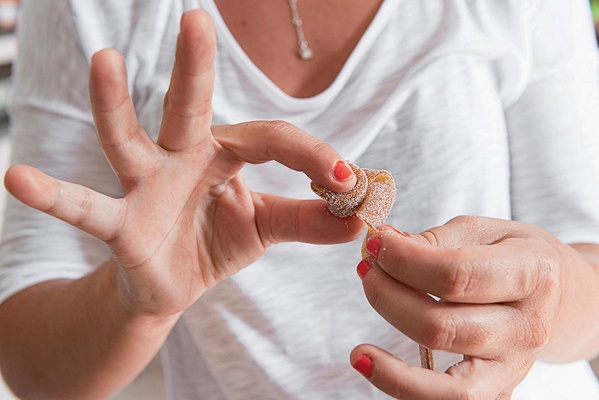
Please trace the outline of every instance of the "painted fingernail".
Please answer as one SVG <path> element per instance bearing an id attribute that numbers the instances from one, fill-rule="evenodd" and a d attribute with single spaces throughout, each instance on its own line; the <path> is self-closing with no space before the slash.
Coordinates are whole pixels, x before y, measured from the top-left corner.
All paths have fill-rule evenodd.
<path id="1" fill-rule="evenodd" d="M 373 374 L 373 363 L 371 359 L 365 355 L 362 355 L 354 362 L 353 367 L 355 369 L 363 375 L 368 378 L 371 378 Z"/>
<path id="2" fill-rule="evenodd" d="M 384 225 L 376 229 L 383 231 L 391 231 L 405 237 L 408 237 L 408 234 L 392 226 L 388 225 Z"/>
<path id="3" fill-rule="evenodd" d="M 334 169 L 334 176 L 336 180 L 343 182 L 351 178 L 353 172 L 352 170 L 346 162 L 342 160 L 340 160 L 335 164 Z"/>
<path id="4" fill-rule="evenodd" d="M 370 270 L 372 266 L 369 261 L 365 260 L 363 260 L 358 264 L 357 268 L 357 272 L 360 278 L 363 280 L 368 271 Z"/>
<path id="5" fill-rule="evenodd" d="M 379 254 L 381 247 L 382 243 L 381 238 L 377 236 L 370 239 L 367 243 L 366 248 L 367 252 L 375 258 L 377 258 Z"/>

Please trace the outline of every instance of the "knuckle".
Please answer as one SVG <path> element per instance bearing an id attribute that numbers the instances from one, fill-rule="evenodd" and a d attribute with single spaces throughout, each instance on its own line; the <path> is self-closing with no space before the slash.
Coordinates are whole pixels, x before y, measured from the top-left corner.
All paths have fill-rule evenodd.
<path id="1" fill-rule="evenodd" d="M 163 119 L 176 119 L 191 120 L 205 117 L 212 113 L 212 99 L 210 98 L 203 99 L 192 104 L 190 104 L 182 100 L 182 94 L 175 92 L 170 88 L 164 99 L 163 106 Z"/>
<path id="2" fill-rule="evenodd" d="M 259 194 L 254 194 L 254 203 L 258 214 L 266 215 L 266 218 L 256 218 L 255 221 L 257 231 L 263 248 L 268 248 L 271 244 L 275 244 L 276 242 L 274 231 L 276 224 L 273 217 L 274 212 L 273 211 L 274 204 L 268 202 L 264 200 L 263 195 Z"/>
<path id="3" fill-rule="evenodd" d="M 468 215 L 461 215 L 453 218 L 445 225 L 449 226 L 453 225 L 462 232 L 462 234 L 472 238 L 481 238 L 490 229 L 488 219 L 484 217 Z"/>
<path id="4" fill-rule="evenodd" d="M 458 332 L 457 331 L 457 325 L 454 320 L 445 313 L 437 311 L 431 314 L 431 319 L 433 322 L 432 329 L 429 330 L 425 336 L 423 345 L 433 350 L 451 351 L 456 340 Z"/>
<path id="5" fill-rule="evenodd" d="M 538 311 L 532 315 L 532 318 L 527 318 L 529 327 L 526 341 L 530 348 L 537 350 L 545 348 L 549 342 L 551 334 L 551 329 L 546 317 L 543 315 L 538 315 L 542 313 Z"/>
<path id="6" fill-rule="evenodd" d="M 456 249 L 455 254 L 448 263 L 445 268 L 445 275 L 443 280 L 444 284 L 441 290 L 440 297 L 450 300 L 456 300 L 466 298 L 471 292 L 474 279 L 474 269 L 472 265 L 460 257 L 460 251 Z"/>
<path id="7" fill-rule="evenodd" d="M 436 227 L 427 230 L 420 234 L 427 239 L 431 245 L 438 247 L 453 247 L 457 245 L 456 240 L 450 232 L 456 231 L 452 228 L 456 228 L 462 231 L 474 231 L 474 227 L 480 223 L 477 217 L 465 215 L 461 215 L 452 218 L 442 226 Z M 451 228 L 453 229 L 446 229 Z"/>
<path id="8" fill-rule="evenodd" d="M 43 207 L 42 206 L 42 211 L 51 215 L 54 215 L 64 197 L 64 189 L 62 184 L 54 179 L 54 189 L 55 193 L 52 199 Z"/>
<path id="9" fill-rule="evenodd" d="M 442 240 L 441 239 L 438 232 L 434 229 L 429 229 L 419 234 L 423 237 L 423 238 L 429 242 L 429 244 L 435 247 L 441 247 Z"/>
<path id="10" fill-rule="evenodd" d="M 375 284 L 370 284 L 370 280 L 365 278 L 364 283 L 364 288 L 367 299 L 371 306 L 376 310 L 381 310 L 385 303 L 385 299 L 384 292 L 381 285 Z"/>
<path id="11" fill-rule="evenodd" d="M 264 121 L 264 128 L 268 133 L 276 135 L 287 133 L 295 128 L 293 125 L 286 121 L 282 120 L 272 120 L 268 121 Z"/>
<path id="12" fill-rule="evenodd" d="M 475 232 L 479 232 L 483 229 L 481 217 L 479 217 L 468 215 L 460 215 L 455 217 L 448 221 L 445 225 L 450 226 L 454 225 L 460 227 L 461 230 L 473 233 Z"/>
<path id="13" fill-rule="evenodd" d="M 538 276 L 538 282 L 547 290 L 553 291 L 557 287 L 559 286 L 560 280 L 560 265 L 558 256 L 552 251 L 544 251 L 538 253 L 536 257 L 536 269 Z"/>
<path id="14" fill-rule="evenodd" d="M 128 143 L 136 137 L 144 130 L 136 118 L 135 121 L 128 127 L 124 130 L 120 143 L 115 143 L 111 145 L 115 147 L 124 145 Z"/>
<path id="15" fill-rule="evenodd" d="M 211 116 L 212 110 L 212 99 L 210 98 L 206 98 L 197 103 L 191 110 L 191 114 L 193 118 L 203 118 L 207 116 Z"/>
<path id="16" fill-rule="evenodd" d="M 265 139 L 262 143 L 262 150 L 266 159 L 270 159 L 274 158 L 276 143 L 278 143 L 280 137 L 289 133 L 293 130 L 294 126 L 285 121 L 281 120 L 271 120 L 267 121 L 260 121 L 260 127 L 263 132 L 264 138 Z"/>
<path id="17" fill-rule="evenodd" d="M 447 224 L 472 225 L 478 220 L 474 217 L 466 215 L 458 215 L 460 216 L 456 216 L 449 220 Z"/>
<path id="18" fill-rule="evenodd" d="M 128 208 L 125 200 L 121 198 L 118 202 L 118 207 L 114 221 L 115 221 L 112 231 L 108 232 L 106 237 L 102 239 L 109 245 L 115 241 L 119 234 L 124 228 L 126 224 L 128 215 Z"/>
<path id="19" fill-rule="evenodd" d="M 99 140 L 102 146 L 107 146 L 113 148 L 121 147 L 126 145 L 139 135 L 143 131 L 142 127 L 136 119 L 133 123 L 128 126 L 119 134 L 113 137 L 107 138 L 102 135 L 99 135 Z"/>
<path id="20" fill-rule="evenodd" d="M 121 108 L 129 101 L 130 101 L 131 97 L 127 94 L 122 96 L 118 101 L 112 102 L 100 101 L 96 100 L 96 96 L 92 96 L 92 103 L 97 112 L 104 114 L 108 114 L 112 113 Z"/>
<path id="21" fill-rule="evenodd" d="M 85 223 L 89 216 L 93 208 L 93 202 L 92 202 L 90 189 L 83 187 L 83 196 L 79 204 L 79 208 L 80 212 L 74 222 L 76 226 L 81 226 Z"/>
<path id="22" fill-rule="evenodd" d="M 312 143 L 309 146 L 311 151 L 315 154 L 319 154 L 323 153 L 326 154 L 330 149 L 330 147 L 325 143 L 318 140 L 314 139 Z"/>

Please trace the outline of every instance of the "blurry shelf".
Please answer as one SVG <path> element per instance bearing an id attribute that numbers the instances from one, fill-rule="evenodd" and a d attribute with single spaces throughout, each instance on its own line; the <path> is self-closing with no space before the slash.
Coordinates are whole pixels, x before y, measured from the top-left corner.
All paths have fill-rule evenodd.
<path id="1" fill-rule="evenodd" d="M 10 65 L 16 57 L 17 53 L 17 43 L 16 34 L 11 33 L 0 35 L 0 66 Z"/>
<path id="2" fill-rule="evenodd" d="M 1 32 L 0 35 L 0 124 L 4 124 L 8 119 L 7 108 L 12 90 L 12 84 L 11 80 L 12 66 L 17 54 L 17 42 L 16 35 L 11 32 Z M 0 125 L 0 138 L 5 130 Z"/>

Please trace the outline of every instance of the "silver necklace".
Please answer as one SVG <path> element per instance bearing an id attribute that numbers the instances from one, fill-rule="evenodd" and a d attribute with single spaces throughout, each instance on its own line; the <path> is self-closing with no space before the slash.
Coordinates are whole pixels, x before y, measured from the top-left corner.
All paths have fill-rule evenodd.
<path id="1" fill-rule="evenodd" d="M 289 0 L 289 4 L 291 11 L 292 17 L 291 21 L 295 28 L 297 33 L 299 49 L 298 53 L 300 58 L 303 60 L 309 60 L 313 58 L 314 54 L 312 50 L 309 46 L 304 34 L 303 27 L 302 29 L 303 22 L 299 15 L 297 7 L 297 0 Z"/>

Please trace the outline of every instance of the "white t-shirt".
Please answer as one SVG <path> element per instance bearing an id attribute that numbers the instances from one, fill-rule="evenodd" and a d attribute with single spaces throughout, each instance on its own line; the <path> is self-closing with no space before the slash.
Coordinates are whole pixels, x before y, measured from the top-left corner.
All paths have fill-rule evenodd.
<path id="1" fill-rule="evenodd" d="M 213 122 L 220 124 L 257 119 L 285 119 L 332 145 L 346 158 L 364 167 L 390 170 L 398 182 L 398 198 L 388 222 L 414 233 L 441 224 L 460 213 L 519 220 L 542 226 L 566 242 L 599 242 L 599 73 L 596 47 L 586 0 L 386 0 L 334 83 L 320 95 L 305 99 L 291 98 L 272 83 L 241 50 L 226 27 L 212 0 L 50 0 L 24 3 L 13 110 L 13 162 L 33 165 L 56 177 L 83 184 L 114 197 L 123 192 L 97 144 L 88 100 L 87 79 L 90 56 L 102 47 L 117 47 L 127 62 L 131 90 L 141 122 L 154 137 L 160 123 L 162 100 L 169 82 L 180 15 L 185 9 L 204 8 L 214 16 L 218 37 Z M 417 346 L 383 320 L 367 303 L 355 269 L 360 257 L 360 242 L 334 246 L 290 244 L 275 245 L 257 262 L 209 291 L 183 315 L 164 346 L 168 390 L 175 399 L 387 399 L 351 368 L 347 357 L 354 346 L 367 341 L 384 347 L 410 363 L 418 364 Z M 10 201 L 8 205 L 0 253 L 0 301 L 29 285 L 53 278 L 79 278 L 111 256 L 103 243 L 57 220 Z M 554 366 L 538 362 L 514 394 L 514 399 L 596 399 L 599 388 L 586 362 Z M 273 163 L 245 168 L 243 177 L 254 190 L 301 198 L 313 197 L 307 177 Z M 461 358 L 438 352 L 435 362 L 441 370 Z"/>

